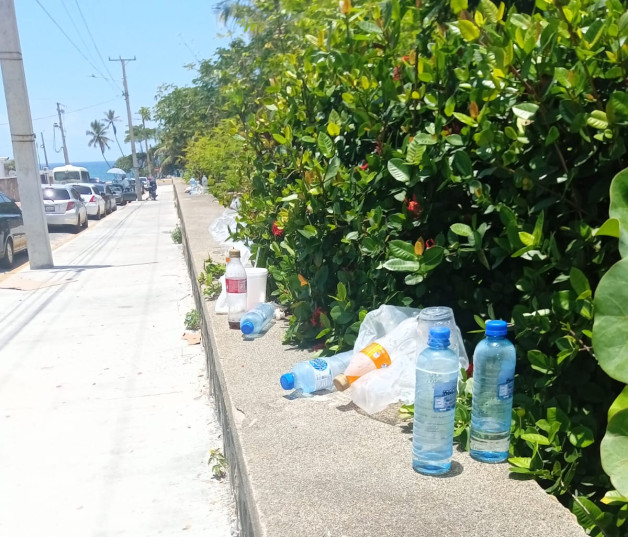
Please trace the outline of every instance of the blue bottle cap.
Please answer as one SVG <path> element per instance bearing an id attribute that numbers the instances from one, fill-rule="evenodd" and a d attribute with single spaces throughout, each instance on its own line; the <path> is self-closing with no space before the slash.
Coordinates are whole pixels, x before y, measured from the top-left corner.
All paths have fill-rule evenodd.
<path id="1" fill-rule="evenodd" d="M 281 385 L 284 390 L 292 390 L 294 387 L 294 375 L 291 373 L 285 373 L 287 374 L 283 374 L 280 378 L 280 381 Z"/>
<path id="2" fill-rule="evenodd" d="M 440 345 L 449 346 L 450 333 L 450 329 L 446 326 L 436 326 L 429 329 L 429 333 L 428 344 L 432 343 L 432 342 L 440 344 Z"/>
<path id="3" fill-rule="evenodd" d="M 254 329 L 254 324 L 250 321 L 246 320 L 242 322 L 241 321 L 240 327 L 243 334 L 247 335 L 252 333 Z"/>
<path id="4" fill-rule="evenodd" d="M 485 328 L 485 332 L 487 336 L 506 336 L 507 332 L 507 323 L 502 320 L 490 320 L 486 322 Z"/>

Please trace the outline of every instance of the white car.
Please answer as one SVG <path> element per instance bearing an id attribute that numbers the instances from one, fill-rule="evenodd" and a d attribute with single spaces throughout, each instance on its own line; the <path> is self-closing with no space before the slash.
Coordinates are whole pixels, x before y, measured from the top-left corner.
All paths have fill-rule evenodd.
<path id="1" fill-rule="evenodd" d="M 93 216 L 98 220 L 107 214 L 106 203 L 94 185 L 89 183 L 74 183 L 69 186 L 73 186 L 78 191 L 86 206 L 88 216 Z"/>
<path id="2" fill-rule="evenodd" d="M 70 225 L 74 226 L 76 231 L 80 231 L 81 227 L 88 227 L 88 220 L 86 208 L 81 196 L 74 187 L 64 184 L 53 184 L 51 185 L 42 185 L 43 202 L 46 219 L 49 226 L 62 225 Z"/>

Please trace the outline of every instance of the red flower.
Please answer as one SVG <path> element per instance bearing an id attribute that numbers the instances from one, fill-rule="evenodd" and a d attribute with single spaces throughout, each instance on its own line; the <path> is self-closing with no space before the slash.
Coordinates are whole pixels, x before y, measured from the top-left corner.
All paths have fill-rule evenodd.
<path id="1" fill-rule="evenodd" d="M 278 226 L 276 220 L 273 224 L 272 228 L 272 232 L 274 236 L 278 237 L 282 235 L 283 233 L 283 229 Z"/>
<path id="2" fill-rule="evenodd" d="M 369 163 L 365 162 L 363 164 L 358 167 L 362 170 L 363 170 L 363 171 L 368 169 L 368 164 Z"/>
<path id="3" fill-rule="evenodd" d="M 435 245 L 435 243 L 434 239 L 429 239 L 425 241 L 426 249 L 426 250 L 429 249 Z"/>
<path id="4" fill-rule="evenodd" d="M 379 155 L 381 155 L 382 151 L 381 144 L 379 141 L 376 141 L 375 144 L 374 152 Z"/>
<path id="5" fill-rule="evenodd" d="M 407 62 L 410 60 L 410 56 L 407 55 L 403 57 L 403 60 Z"/>
<path id="6" fill-rule="evenodd" d="M 467 377 L 467 378 L 471 378 L 473 375 L 473 364 L 470 364 L 466 371 Z"/>
<path id="7" fill-rule="evenodd" d="M 415 218 L 418 218 L 422 212 L 422 208 L 417 199 L 415 194 L 413 194 L 412 200 L 405 199 L 406 208 L 408 213 L 412 214 Z"/>
<path id="8" fill-rule="evenodd" d="M 312 315 L 312 316 L 310 320 L 311 324 L 315 327 L 319 325 L 320 321 L 320 315 L 324 312 L 321 307 L 317 307 Z"/>
<path id="9" fill-rule="evenodd" d="M 399 81 L 401 77 L 401 71 L 400 66 L 396 66 L 394 69 L 393 74 L 393 81 Z"/>

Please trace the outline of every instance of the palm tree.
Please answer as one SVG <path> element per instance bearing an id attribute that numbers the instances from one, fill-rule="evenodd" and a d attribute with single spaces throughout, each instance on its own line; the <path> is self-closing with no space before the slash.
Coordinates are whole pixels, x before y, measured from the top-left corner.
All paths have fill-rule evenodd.
<path id="1" fill-rule="evenodd" d="M 142 120 L 146 153 L 148 172 L 149 176 L 152 176 L 152 169 L 150 156 L 149 151 L 148 139 L 148 135 L 145 123 L 146 121 L 151 119 L 151 113 L 149 108 L 145 107 L 141 107 L 138 112 Z"/>
<path id="2" fill-rule="evenodd" d="M 109 149 L 109 145 L 111 141 L 106 135 L 106 127 L 100 120 L 95 120 L 90 123 L 91 130 L 86 130 L 86 135 L 92 137 L 88 143 L 88 147 L 99 147 L 101 151 L 103 158 L 109 167 L 111 167 L 104 154 L 105 149 Z"/>
<path id="3" fill-rule="evenodd" d="M 105 124 L 105 128 L 111 127 L 114 133 L 114 137 L 121 152 L 122 157 L 125 156 L 123 151 L 119 143 L 117 136 L 117 131 L 115 123 L 120 121 L 119 117 L 117 117 L 114 110 L 110 110 L 105 113 L 105 117 L 104 120 Z"/>

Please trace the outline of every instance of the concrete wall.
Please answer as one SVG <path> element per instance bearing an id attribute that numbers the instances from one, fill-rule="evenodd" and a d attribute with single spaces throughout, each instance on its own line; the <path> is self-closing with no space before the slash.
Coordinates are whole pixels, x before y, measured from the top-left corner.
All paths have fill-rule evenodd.
<path id="1" fill-rule="evenodd" d="M 16 201 L 20 201 L 18 186 L 16 177 L 0 177 L 0 191 L 7 195 Z"/>

